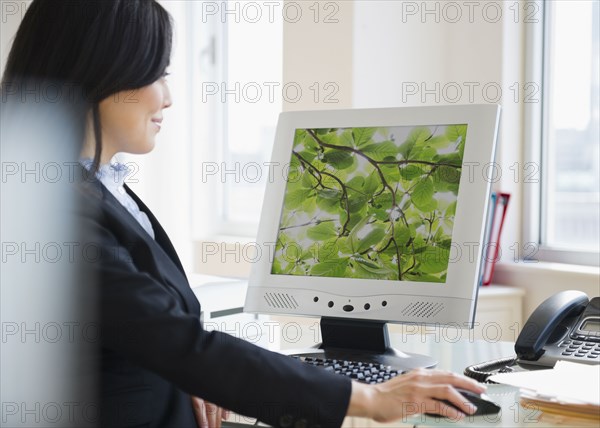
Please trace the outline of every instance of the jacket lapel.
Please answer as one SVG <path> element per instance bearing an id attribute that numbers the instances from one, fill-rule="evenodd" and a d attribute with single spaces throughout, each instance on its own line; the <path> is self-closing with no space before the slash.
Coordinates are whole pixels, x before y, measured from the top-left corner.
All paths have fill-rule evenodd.
<path id="1" fill-rule="evenodd" d="M 156 218 L 148 208 L 129 187 L 125 186 L 127 192 L 134 200 L 138 205 L 139 209 L 147 215 L 152 225 L 155 235 L 154 240 L 131 214 L 121 204 L 99 181 L 98 183 L 102 190 L 104 203 L 108 205 L 119 221 L 127 225 L 128 229 L 135 233 L 139 239 L 145 241 L 152 250 L 153 256 L 159 266 L 163 278 L 159 278 L 163 283 L 165 282 L 179 294 L 188 310 L 200 316 L 200 306 L 189 284 L 182 265 L 171 242 L 166 233 Z"/>
<path id="2" fill-rule="evenodd" d="M 144 212 L 148 217 L 152 225 L 155 235 L 155 239 L 156 241 L 177 267 L 186 280 L 187 283 L 187 278 L 182 264 L 173 245 L 168 236 L 156 218 L 150 210 L 134 192 L 125 184 L 124 186 L 128 194 L 134 199 L 140 210 Z M 141 229 L 141 225 L 135 221 L 138 225 Z"/>

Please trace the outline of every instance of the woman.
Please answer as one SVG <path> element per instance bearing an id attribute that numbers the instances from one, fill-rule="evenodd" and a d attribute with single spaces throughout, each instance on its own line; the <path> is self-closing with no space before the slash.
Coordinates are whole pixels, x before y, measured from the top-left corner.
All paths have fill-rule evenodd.
<path id="1" fill-rule="evenodd" d="M 392 421 L 407 415 L 416 408 L 455 417 L 462 414 L 438 400 L 449 400 L 466 414 L 473 411 L 452 386 L 482 392 L 484 388 L 464 377 L 432 370 L 417 370 L 379 385 L 363 385 L 262 349 L 223 333 L 204 331 L 200 322 L 200 307 L 188 283 L 178 257 L 165 232 L 147 207 L 123 182 L 124 170 L 109 164 L 116 152 L 145 154 L 153 149 L 163 116 L 162 111 L 172 103 L 165 78 L 171 50 L 172 26 L 168 13 L 154 0 L 70 1 L 33 0 L 15 38 L 2 82 L 2 90 L 35 81 L 43 88 L 46 82 L 62 82 L 84 98 L 85 106 L 79 106 L 75 126 L 82 131 L 81 162 L 92 177 L 81 181 L 82 208 L 81 217 L 86 229 L 85 241 L 99 248 L 99 257 L 90 265 L 98 274 L 102 343 L 98 352 L 100 375 L 101 425 L 113 427 L 137 426 L 166 427 L 219 426 L 223 412 L 212 403 L 276 426 L 340 426 L 345 416 L 365 416 L 381 421 Z"/>

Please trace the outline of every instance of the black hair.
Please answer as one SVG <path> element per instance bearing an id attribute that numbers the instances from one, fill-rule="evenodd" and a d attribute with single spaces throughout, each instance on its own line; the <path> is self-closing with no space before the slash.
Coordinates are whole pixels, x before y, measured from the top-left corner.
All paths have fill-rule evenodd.
<path id="1" fill-rule="evenodd" d="M 29 7 L 17 32 L 7 62 L 1 84 L 3 99 L 6 92 L 29 93 L 30 89 L 24 90 L 25 85 L 36 85 L 33 91 L 43 91 L 50 83 L 60 82 L 65 94 L 85 102 L 80 110 L 80 125 L 83 130 L 90 110 L 96 144 L 92 171 L 96 171 L 99 166 L 102 148 L 99 102 L 117 92 L 138 89 L 153 83 L 164 75 L 170 61 L 172 42 L 172 21 L 167 11 L 154 0 L 34 0 Z"/>

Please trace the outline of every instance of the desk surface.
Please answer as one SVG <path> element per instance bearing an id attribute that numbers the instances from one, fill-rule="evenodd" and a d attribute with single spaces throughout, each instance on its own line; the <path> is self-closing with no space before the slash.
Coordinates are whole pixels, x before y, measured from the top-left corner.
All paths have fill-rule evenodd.
<path id="1" fill-rule="evenodd" d="M 514 387 L 503 385 L 488 385 L 487 395 L 494 401 L 501 406 L 502 410 L 499 414 L 475 417 L 469 416 L 461 421 L 456 421 L 444 418 L 421 415 L 415 415 L 391 424 L 378 424 L 371 422 L 367 425 L 366 421 L 356 418 L 349 424 L 343 425 L 354 427 L 398 427 L 402 426 L 425 427 L 429 426 L 458 427 L 468 426 L 479 427 L 522 427 L 535 428 L 565 426 L 573 426 L 572 422 L 564 426 L 548 418 L 535 408 L 521 406 L 519 402 L 519 390 Z M 462 374 L 466 366 L 513 355 L 514 353 L 513 343 L 505 342 L 490 342 L 471 340 L 463 338 L 457 341 L 452 341 L 447 338 L 443 338 L 441 334 L 421 334 L 404 337 L 391 333 L 390 338 L 393 346 L 398 350 L 429 355 L 438 361 L 438 368 Z M 234 423 L 227 423 L 222 426 L 232 428 L 253 425 L 255 421 L 238 416 Z"/>
<path id="2" fill-rule="evenodd" d="M 401 351 L 429 355 L 438 361 L 437 368 L 462 373 L 467 366 L 508 356 L 514 355 L 514 344 L 507 342 L 478 341 L 473 339 L 471 330 L 458 330 L 460 336 L 456 336 L 456 331 L 439 327 L 420 331 L 409 329 L 403 335 L 391 333 L 390 338 L 392 346 Z M 500 414 L 475 417 L 468 417 L 460 422 L 442 418 L 417 415 L 392 424 L 382 425 L 354 418 L 350 426 L 354 427 L 405 426 L 450 426 L 454 427 L 473 426 L 532 427 L 539 428 L 561 426 L 548 420 L 535 408 L 525 408 L 519 404 L 519 389 L 502 385 L 488 385 L 488 394 L 490 398 L 501 406 L 502 410 Z M 196 286 L 194 290 L 203 304 L 203 309 L 211 314 L 211 318 L 218 316 L 224 316 L 241 312 L 246 284 L 242 281 L 223 279 L 209 281 L 205 278 L 197 277 L 193 282 Z M 222 426 L 231 428 L 255 425 L 255 420 L 233 414 L 232 421 Z M 302 337 L 314 337 L 314 332 L 309 326 L 297 324 L 303 328 Z M 265 342 L 271 350 L 277 351 L 276 347 L 282 343 L 269 340 Z M 491 288 L 481 292 L 490 292 L 505 293 L 509 291 L 498 288 Z M 564 426 L 574 426 L 570 423 Z"/>

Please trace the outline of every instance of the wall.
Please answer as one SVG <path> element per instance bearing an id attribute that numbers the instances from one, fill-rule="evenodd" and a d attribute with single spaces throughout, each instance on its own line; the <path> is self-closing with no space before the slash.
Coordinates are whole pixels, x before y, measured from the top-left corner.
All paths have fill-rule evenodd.
<path id="1" fill-rule="evenodd" d="M 302 18 L 297 21 L 289 16 L 284 21 L 283 83 L 293 82 L 299 84 L 305 95 L 296 103 L 285 102 L 284 110 L 295 110 L 343 108 L 352 108 L 354 71 L 353 62 L 354 2 L 349 1 L 337 2 L 326 1 L 310 2 L 293 2 L 287 1 L 286 4 L 293 4 L 301 6 Z"/>
<path id="2" fill-rule="evenodd" d="M 600 288 L 599 269 L 595 267 L 567 265 L 555 263 L 529 263 L 525 264 L 521 263 L 504 263 L 497 266 L 493 281 L 498 284 L 505 284 L 517 287 L 526 291 L 523 300 L 523 315 L 525 319 L 547 298 L 561 291 L 568 290 L 579 290 L 591 297 L 600 296 Z"/>
<path id="3" fill-rule="evenodd" d="M 432 2 L 424 3 L 396 1 L 355 1 L 354 66 L 355 73 L 354 88 L 354 106 L 359 107 L 377 107 L 386 106 L 452 104 L 455 98 L 457 104 L 484 102 L 481 87 L 475 89 L 475 98 L 470 100 L 465 82 L 475 82 L 482 85 L 488 82 L 502 82 L 502 45 L 503 27 L 501 22 L 494 23 L 475 13 L 471 23 L 466 10 L 459 1 L 453 3 L 460 6 L 457 10 L 463 18 L 451 23 L 451 10 L 442 6 L 444 2 Z M 464 92 L 462 97 L 457 97 L 448 85 L 446 93 L 441 89 L 447 84 L 457 84 Z M 418 86 L 418 93 L 412 94 L 414 84 Z M 438 84 L 441 90 L 434 90 Z"/>
<path id="4" fill-rule="evenodd" d="M 354 70 L 353 107 L 390 107 L 420 105 L 445 105 L 483 103 L 497 103 L 502 105 L 502 115 L 496 160 L 501 177 L 494 184 L 495 189 L 512 193 L 511 206 L 503 235 L 503 247 L 510 247 L 512 243 L 520 242 L 521 218 L 521 190 L 519 182 L 512 179 L 511 166 L 522 163 L 522 94 L 517 88 L 524 85 L 524 35 L 525 25 L 521 16 L 511 9 L 516 2 L 459 2 L 355 1 Z"/>

